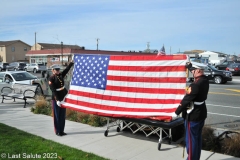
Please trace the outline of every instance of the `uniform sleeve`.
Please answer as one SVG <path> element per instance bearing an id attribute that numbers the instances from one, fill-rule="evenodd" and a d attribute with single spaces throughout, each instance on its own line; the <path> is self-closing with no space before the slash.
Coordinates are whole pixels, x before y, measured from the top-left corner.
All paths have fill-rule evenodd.
<path id="1" fill-rule="evenodd" d="M 63 79 L 69 71 L 73 65 L 75 63 L 71 62 L 63 71 L 62 73 Z"/>
<path id="2" fill-rule="evenodd" d="M 190 85 L 188 89 L 186 94 L 182 100 L 180 104 L 176 110 L 175 113 L 178 115 L 185 110 L 186 110 L 189 105 L 189 103 L 193 101 L 196 97 L 198 94 L 199 90 L 199 86 L 196 84 L 194 83 Z"/>
<path id="3" fill-rule="evenodd" d="M 49 86 L 56 101 L 60 100 L 59 99 L 58 94 L 57 95 L 56 91 L 57 93 L 56 88 L 54 81 L 54 76 L 51 76 L 49 79 Z"/>

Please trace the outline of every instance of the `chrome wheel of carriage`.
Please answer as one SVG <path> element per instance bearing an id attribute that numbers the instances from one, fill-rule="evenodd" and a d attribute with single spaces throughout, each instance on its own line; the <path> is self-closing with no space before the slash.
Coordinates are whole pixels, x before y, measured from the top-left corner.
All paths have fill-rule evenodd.
<path id="1" fill-rule="evenodd" d="M 120 132 L 120 127 L 117 127 L 117 132 Z"/>
<path id="2" fill-rule="evenodd" d="M 104 133 L 104 136 L 107 137 L 108 135 L 108 131 L 107 129 Z"/>
<path id="3" fill-rule="evenodd" d="M 158 143 L 158 150 L 162 149 L 161 148 L 161 143 Z"/>

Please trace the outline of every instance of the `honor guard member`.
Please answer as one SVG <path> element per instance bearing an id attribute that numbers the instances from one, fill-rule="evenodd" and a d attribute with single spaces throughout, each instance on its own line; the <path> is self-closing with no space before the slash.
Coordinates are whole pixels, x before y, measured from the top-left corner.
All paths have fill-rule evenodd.
<path id="1" fill-rule="evenodd" d="M 66 68 L 66 69 L 61 72 L 60 71 L 60 67 L 58 66 L 53 67 L 52 70 L 53 75 L 49 78 L 49 85 L 52 92 L 52 103 L 54 126 L 54 130 L 57 136 L 62 136 L 67 134 L 64 131 L 65 124 L 66 108 L 61 108 L 61 102 L 64 98 L 68 92 L 64 85 L 64 78 L 74 64 L 72 61 Z"/>
<path id="2" fill-rule="evenodd" d="M 192 66 L 192 64 L 188 62 L 186 66 L 191 72 L 193 75 L 195 80 L 194 81 L 188 88 L 185 95 L 182 100 L 175 112 L 172 116 L 173 118 L 182 113 L 182 115 L 185 120 L 185 142 L 187 150 L 188 156 L 187 160 L 199 160 L 201 155 L 202 141 L 202 129 L 204 125 L 206 117 L 207 117 L 207 110 L 206 106 L 205 101 L 207 98 L 208 93 L 209 89 L 209 82 L 208 78 L 204 75 L 204 67 L 200 66 Z M 189 107 L 190 103 L 192 107 L 190 109 Z"/>

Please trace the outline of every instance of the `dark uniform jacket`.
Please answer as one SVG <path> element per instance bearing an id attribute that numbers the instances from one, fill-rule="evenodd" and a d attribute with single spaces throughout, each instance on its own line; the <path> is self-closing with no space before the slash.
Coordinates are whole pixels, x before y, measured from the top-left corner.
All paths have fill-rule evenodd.
<path id="1" fill-rule="evenodd" d="M 191 121 L 197 121 L 204 120 L 207 116 L 207 110 L 206 106 L 205 101 L 207 98 L 208 93 L 209 89 L 209 82 L 208 78 L 204 75 L 197 77 L 194 82 L 190 85 L 187 91 L 187 93 L 182 100 L 181 103 L 175 112 L 178 116 L 182 111 L 182 114 L 183 118 L 186 118 L 187 111 L 186 113 L 187 107 L 188 107 L 190 102 L 204 102 L 203 104 L 199 105 L 194 104 L 194 109 L 188 116 L 188 120 Z"/>
<path id="2" fill-rule="evenodd" d="M 54 75 L 54 73 L 49 79 L 49 85 L 52 92 L 52 100 L 61 101 L 62 101 L 68 92 L 66 88 L 64 86 L 64 78 L 68 72 L 71 68 L 74 63 L 70 63 L 63 72 L 59 73 L 58 75 Z M 56 90 L 62 88 L 64 87 L 65 88 L 59 91 Z"/>

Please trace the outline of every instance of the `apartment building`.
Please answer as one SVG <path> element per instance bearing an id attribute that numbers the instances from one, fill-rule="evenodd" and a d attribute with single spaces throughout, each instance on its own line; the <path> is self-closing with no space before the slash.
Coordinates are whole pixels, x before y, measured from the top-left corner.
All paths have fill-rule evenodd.
<path id="1" fill-rule="evenodd" d="M 24 61 L 28 61 L 29 56 L 28 58 L 26 55 L 26 54 L 31 48 L 32 47 L 28 44 L 20 40 L 13 40 L 11 41 L 0 41 L 0 61 L 5 62 L 9 62 Z"/>

